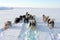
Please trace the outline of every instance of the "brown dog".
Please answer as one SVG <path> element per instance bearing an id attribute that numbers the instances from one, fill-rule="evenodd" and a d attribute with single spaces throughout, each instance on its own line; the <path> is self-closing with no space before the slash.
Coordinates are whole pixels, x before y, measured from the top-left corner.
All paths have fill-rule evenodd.
<path id="1" fill-rule="evenodd" d="M 6 23 L 5 21 L 4 30 L 8 29 L 11 25 L 11 21 L 7 21 Z"/>
<path id="2" fill-rule="evenodd" d="M 43 15 L 43 21 L 46 22 L 47 22 L 48 19 L 50 17 L 48 16 Z"/>

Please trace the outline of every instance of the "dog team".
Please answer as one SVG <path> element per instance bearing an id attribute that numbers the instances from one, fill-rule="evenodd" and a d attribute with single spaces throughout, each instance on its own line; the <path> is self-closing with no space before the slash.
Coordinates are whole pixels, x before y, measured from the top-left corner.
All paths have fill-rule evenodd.
<path id="1" fill-rule="evenodd" d="M 20 22 L 21 21 L 23 21 L 25 23 L 29 23 L 29 28 L 33 30 L 35 30 L 36 26 L 36 22 L 37 24 L 35 17 L 35 15 L 32 15 L 27 12 L 26 13 L 25 15 L 20 15 L 19 17 L 15 18 L 14 24 L 15 22 L 16 24 Z M 42 16 L 44 24 L 46 22 L 47 23 L 49 28 L 54 28 L 54 19 L 49 18 L 49 16 L 45 16 L 44 13 Z M 5 30 L 9 28 L 12 24 L 11 21 L 7 21 L 6 23 L 5 21 L 4 28 Z"/>

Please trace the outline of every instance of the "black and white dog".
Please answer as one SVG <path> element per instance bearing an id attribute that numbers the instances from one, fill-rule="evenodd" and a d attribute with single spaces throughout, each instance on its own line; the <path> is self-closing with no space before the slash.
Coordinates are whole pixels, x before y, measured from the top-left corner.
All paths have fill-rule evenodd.
<path id="1" fill-rule="evenodd" d="M 28 23 L 30 18 L 30 13 L 29 15 L 27 11 L 26 14 L 24 17 L 24 23 Z"/>
<path id="2" fill-rule="evenodd" d="M 52 19 L 48 19 L 48 23 L 47 21 L 49 28 L 54 28 L 54 20 Z"/>
<path id="3" fill-rule="evenodd" d="M 36 22 L 35 18 L 31 18 L 33 19 L 30 19 L 30 22 L 29 26 L 33 31 L 36 27 Z"/>

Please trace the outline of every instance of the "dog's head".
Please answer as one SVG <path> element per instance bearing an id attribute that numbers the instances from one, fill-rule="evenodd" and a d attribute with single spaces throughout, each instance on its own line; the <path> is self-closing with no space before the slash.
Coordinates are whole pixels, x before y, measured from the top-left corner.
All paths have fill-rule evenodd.
<path id="1" fill-rule="evenodd" d="M 11 21 L 6 21 L 5 24 L 5 26 L 10 25 L 11 25 Z"/>

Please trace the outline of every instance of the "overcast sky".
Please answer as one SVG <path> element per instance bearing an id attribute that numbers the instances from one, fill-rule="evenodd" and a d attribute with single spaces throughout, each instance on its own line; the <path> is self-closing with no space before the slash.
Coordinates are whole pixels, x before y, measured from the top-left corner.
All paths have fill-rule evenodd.
<path id="1" fill-rule="evenodd" d="M 0 0 L 0 7 L 29 7 L 42 8 L 60 8 L 60 0 Z"/>

